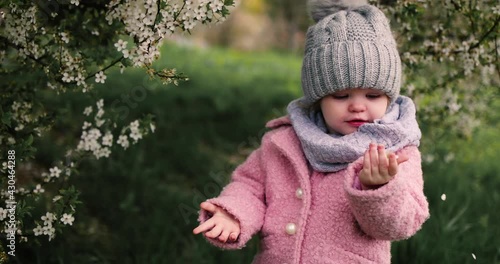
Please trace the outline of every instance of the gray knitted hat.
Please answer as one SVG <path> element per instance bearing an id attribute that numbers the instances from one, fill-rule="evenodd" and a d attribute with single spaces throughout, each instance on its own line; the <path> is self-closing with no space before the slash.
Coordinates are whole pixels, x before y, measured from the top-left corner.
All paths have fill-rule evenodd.
<path id="1" fill-rule="evenodd" d="M 350 88 L 373 88 L 385 92 L 393 102 L 399 96 L 401 77 L 401 61 L 397 49 L 387 18 L 378 8 L 367 4 L 366 0 L 361 1 L 357 0 L 309 0 L 309 6 L 312 17 L 317 23 L 309 28 L 306 36 L 305 53 L 302 68 L 302 87 L 306 103 L 313 103 L 325 96 L 334 92 Z"/>

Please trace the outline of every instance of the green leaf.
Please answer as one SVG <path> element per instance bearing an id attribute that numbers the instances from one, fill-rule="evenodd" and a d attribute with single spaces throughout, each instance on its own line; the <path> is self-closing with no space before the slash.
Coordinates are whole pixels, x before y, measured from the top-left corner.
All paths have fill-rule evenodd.
<path id="1" fill-rule="evenodd" d="M 33 142 L 33 135 L 30 134 L 29 136 L 25 141 L 25 146 L 31 146 Z"/>
<path id="2" fill-rule="evenodd" d="M 3 116 L 2 114 L 2 123 L 8 126 L 8 127 L 12 127 L 11 126 L 12 113 L 10 112 L 6 112 L 6 114 L 5 112 Z"/>

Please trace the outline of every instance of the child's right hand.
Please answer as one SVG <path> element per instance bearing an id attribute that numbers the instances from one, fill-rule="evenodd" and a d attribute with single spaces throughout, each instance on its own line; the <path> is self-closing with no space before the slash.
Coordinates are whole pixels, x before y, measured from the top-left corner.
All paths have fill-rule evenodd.
<path id="1" fill-rule="evenodd" d="M 363 168 L 358 175 L 363 190 L 375 189 L 389 182 L 398 172 L 399 168 L 399 164 L 409 160 L 405 155 L 399 157 L 393 153 L 387 154 L 384 145 L 378 145 L 372 142 L 364 155 Z"/>
<path id="2" fill-rule="evenodd" d="M 238 220 L 237 220 L 225 210 L 209 202 L 204 202 L 200 204 L 201 208 L 211 213 L 212 217 L 194 229 L 192 233 L 197 234 L 204 232 L 204 235 L 209 238 L 217 239 L 223 243 L 236 241 L 240 233 L 240 225 Z"/>

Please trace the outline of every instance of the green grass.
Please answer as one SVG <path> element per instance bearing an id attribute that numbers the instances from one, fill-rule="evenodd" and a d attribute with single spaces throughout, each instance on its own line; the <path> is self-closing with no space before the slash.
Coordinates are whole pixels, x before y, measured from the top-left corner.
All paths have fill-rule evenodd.
<path id="1" fill-rule="evenodd" d="M 24 263 L 116 263 L 250 263 L 258 247 L 257 238 L 253 239 L 245 249 L 237 251 L 223 251 L 211 246 L 201 237 L 192 235 L 191 230 L 196 226 L 197 206 L 203 200 L 218 194 L 232 170 L 258 143 L 266 120 L 282 115 L 290 100 L 300 95 L 300 58 L 272 53 L 244 53 L 219 49 L 204 50 L 166 45 L 162 51 L 162 59 L 155 67 L 173 66 L 190 77 L 190 81 L 167 87 L 144 76 L 142 70 L 127 70 L 122 76 L 117 72 L 110 74 L 105 85 L 98 87 L 98 93 L 108 106 L 123 95 L 130 95 L 135 91 L 146 91 L 143 99 L 128 107 L 130 112 L 121 111 L 126 104 L 123 100 L 116 101 L 114 109 L 128 122 L 148 112 L 156 115 L 157 131 L 126 151 L 115 151 L 110 159 L 84 163 L 79 175 L 75 175 L 71 180 L 82 192 L 81 197 L 84 203 L 77 210 L 75 225 L 50 243 L 36 249 L 24 249 Z M 438 161 L 425 165 L 425 192 L 430 202 L 431 218 L 414 238 L 393 244 L 393 263 L 500 263 L 499 215 L 500 165 L 496 161 L 499 154 L 498 125 L 484 128 L 467 141 L 449 164 Z M 69 109 L 59 129 L 78 137 L 80 120 L 76 119 L 88 102 L 69 95 L 53 103 Z M 47 162 L 61 154 L 61 149 L 49 139 L 38 143 L 40 151 L 38 159 Z M 444 139 L 434 144 L 445 150 L 448 144 L 458 144 L 454 139 Z M 444 192 L 448 196 L 445 202 L 439 198 Z M 472 258 L 472 252 L 477 256 L 477 261 Z M 63 128 L 70 124 L 74 128 Z"/>
<path id="2" fill-rule="evenodd" d="M 500 165 L 494 161 L 498 158 L 499 146 L 498 135 L 493 131 L 498 131 L 498 125 L 484 128 L 468 142 L 463 142 L 464 147 L 456 155 L 454 161 L 447 163 L 439 161 L 424 166 L 425 180 L 425 192 L 430 203 L 431 217 L 424 225 L 422 230 L 410 240 L 394 244 L 394 260 L 398 263 L 500 263 L 500 234 L 498 205 L 500 201 Z M 446 200 L 441 200 L 441 194 L 446 194 Z M 472 253 L 477 257 L 475 261 Z"/>

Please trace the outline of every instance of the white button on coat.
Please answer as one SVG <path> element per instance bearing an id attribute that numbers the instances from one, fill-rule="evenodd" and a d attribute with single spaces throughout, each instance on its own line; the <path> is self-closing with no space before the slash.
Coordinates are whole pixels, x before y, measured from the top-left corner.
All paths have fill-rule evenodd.
<path id="1" fill-rule="evenodd" d="M 294 235 L 296 233 L 297 229 L 296 225 L 293 223 L 288 223 L 286 226 L 286 233 L 290 235 Z"/>
<path id="2" fill-rule="evenodd" d="M 302 199 L 303 195 L 303 190 L 300 188 L 298 188 L 295 193 L 297 198 Z"/>

